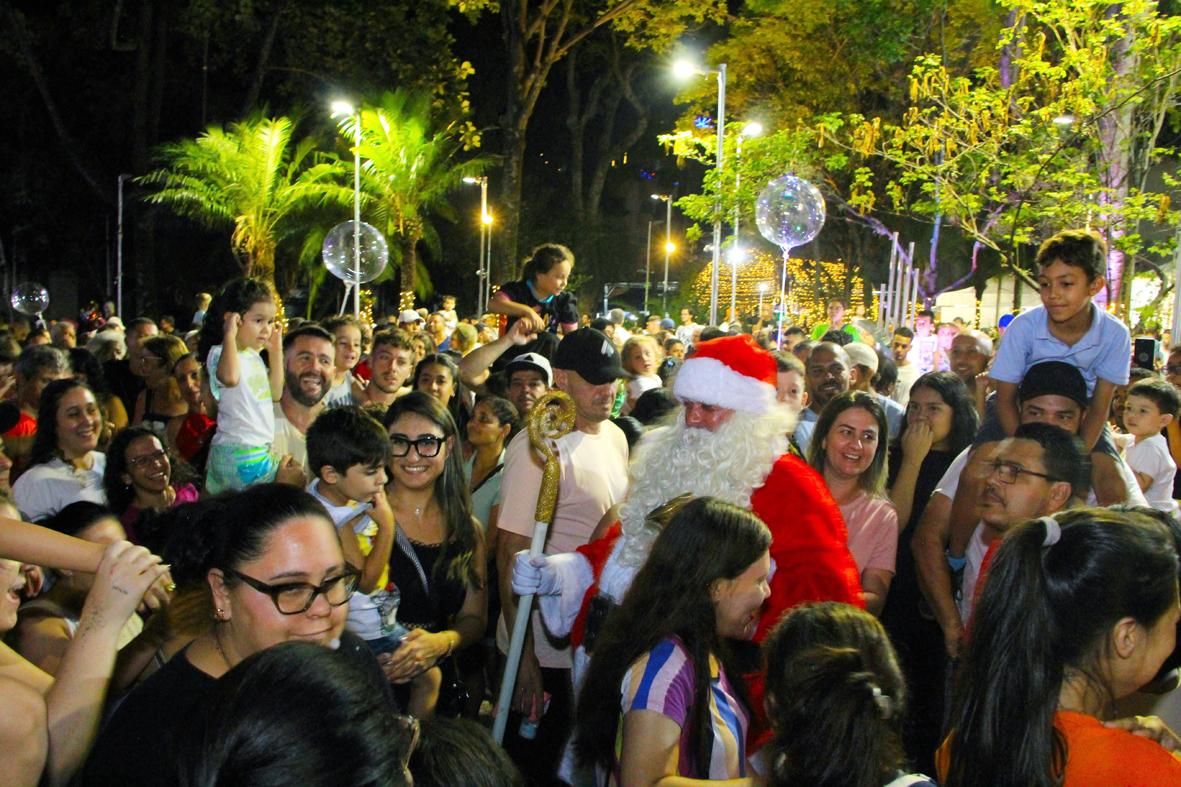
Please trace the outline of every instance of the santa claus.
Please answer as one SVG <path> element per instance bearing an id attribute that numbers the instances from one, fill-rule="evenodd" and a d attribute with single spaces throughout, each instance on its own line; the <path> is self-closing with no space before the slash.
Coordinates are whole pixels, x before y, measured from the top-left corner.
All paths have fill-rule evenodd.
<path id="1" fill-rule="evenodd" d="M 776 399 L 776 363 L 772 356 L 744 335 L 702 342 L 677 374 L 672 391 L 683 405 L 674 424 L 646 434 L 633 454 L 628 495 L 620 510 L 620 521 L 605 536 L 570 554 L 532 557 L 520 552 L 513 569 L 514 593 L 536 593 L 545 625 L 555 636 L 573 635 L 575 686 L 585 669 L 597 627 L 613 604 L 620 603 L 658 535 L 648 516 L 654 509 L 683 494 L 715 497 L 753 511 L 764 521 L 772 533 L 770 595 L 761 612 L 754 641 L 759 642 L 787 609 L 807 601 L 833 600 L 863 606 L 858 572 L 847 547 L 847 535 L 842 516 L 820 476 L 800 458 L 788 452 L 788 436 L 794 426 L 794 414 Z M 761 713 L 761 675 L 748 677 L 756 713 Z"/>

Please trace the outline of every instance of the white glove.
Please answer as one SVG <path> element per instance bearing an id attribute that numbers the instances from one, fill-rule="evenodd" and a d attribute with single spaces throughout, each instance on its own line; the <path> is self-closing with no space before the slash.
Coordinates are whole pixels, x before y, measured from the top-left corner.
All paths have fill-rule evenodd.
<path id="1" fill-rule="evenodd" d="M 513 570 L 512 581 L 512 588 L 514 593 L 521 596 L 528 595 L 559 595 L 561 591 L 561 584 L 557 575 L 549 566 L 547 557 L 543 555 L 531 557 L 528 551 L 522 550 L 516 554 Z"/>

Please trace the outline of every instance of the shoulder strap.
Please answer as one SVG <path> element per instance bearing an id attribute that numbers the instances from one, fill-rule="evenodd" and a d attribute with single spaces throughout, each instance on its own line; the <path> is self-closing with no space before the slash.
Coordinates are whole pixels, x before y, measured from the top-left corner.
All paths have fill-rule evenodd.
<path id="1" fill-rule="evenodd" d="M 395 537 L 397 545 L 401 550 L 410 560 L 415 567 L 425 592 L 429 595 L 429 584 L 426 573 L 411 543 L 401 527 L 395 527 Z"/>

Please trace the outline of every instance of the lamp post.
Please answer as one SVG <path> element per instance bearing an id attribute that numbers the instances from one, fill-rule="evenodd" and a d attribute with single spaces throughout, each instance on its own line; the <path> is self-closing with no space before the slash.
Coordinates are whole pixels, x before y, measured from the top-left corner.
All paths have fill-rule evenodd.
<path id="1" fill-rule="evenodd" d="M 122 317 L 124 259 L 123 254 L 124 222 L 124 182 L 133 176 L 129 174 L 120 174 L 117 179 L 117 254 L 116 277 L 116 315 Z M 14 273 L 13 283 L 15 287 L 16 280 Z"/>
<path id="2" fill-rule="evenodd" d="M 721 63 L 716 70 L 702 69 L 686 61 L 678 61 L 674 66 L 675 73 L 683 77 L 708 73 L 717 75 L 718 95 L 717 144 L 716 167 L 720 184 L 724 166 L 725 102 L 726 94 L 727 64 Z M 715 218 L 713 232 L 712 264 L 709 321 L 710 325 L 717 325 L 719 268 L 721 259 L 721 211 L 720 198 L 715 201 Z"/>
<path id="3" fill-rule="evenodd" d="M 465 184 L 479 184 L 481 191 L 480 227 L 480 244 L 477 271 L 478 282 L 477 299 L 477 308 L 482 314 L 486 301 L 484 294 L 484 288 L 487 271 L 485 267 L 485 256 L 487 247 L 489 223 L 485 220 L 488 216 L 487 201 L 487 176 L 470 176 L 462 178 Z"/>
<path id="4" fill-rule="evenodd" d="M 666 234 L 664 268 L 662 299 L 662 314 L 667 317 L 667 301 L 669 265 L 671 253 L 677 249 L 671 238 L 671 222 L 672 194 L 652 194 L 651 199 L 662 201 L 666 204 Z"/>
<path id="5" fill-rule="evenodd" d="M 645 273 L 643 309 L 645 315 L 649 315 L 649 299 L 650 277 L 651 249 L 651 245 L 652 225 L 657 222 L 649 220 L 647 223 L 647 237 L 646 250 Z"/>
<path id="6" fill-rule="evenodd" d="M 493 218 L 492 214 L 485 209 L 481 215 L 481 224 L 487 240 L 485 245 L 484 254 L 484 261 L 481 270 L 481 277 L 484 284 L 480 308 L 483 309 L 485 304 L 490 300 L 491 294 L 490 269 L 490 262 L 492 245 L 491 242 L 491 237 Z"/>
<path id="7" fill-rule="evenodd" d="M 360 214 L 360 154 L 359 150 L 362 141 L 361 132 L 361 116 L 359 111 L 354 108 L 352 104 L 346 101 L 334 101 L 331 105 L 333 116 L 341 116 L 353 115 L 355 124 L 354 137 L 354 225 L 353 269 L 354 277 L 352 283 L 353 290 L 354 316 L 360 319 L 360 286 L 361 274 L 360 255 L 361 251 L 360 232 L 361 219 Z"/>
<path id="8" fill-rule="evenodd" d="M 737 320 L 736 306 L 737 272 L 739 263 L 744 259 L 744 252 L 740 244 L 740 203 L 739 196 L 741 180 L 741 161 L 742 143 L 744 138 L 758 136 L 763 133 L 763 125 L 756 121 L 750 121 L 743 126 L 736 139 L 735 178 L 735 201 L 732 226 L 733 238 L 731 249 L 731 317 Z"/>

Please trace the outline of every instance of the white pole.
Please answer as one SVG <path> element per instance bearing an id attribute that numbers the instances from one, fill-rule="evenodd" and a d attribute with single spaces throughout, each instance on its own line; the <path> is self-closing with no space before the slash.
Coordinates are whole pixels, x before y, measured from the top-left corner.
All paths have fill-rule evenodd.
<path id="1" fill-rule="evenodd" d="M 478 284 L 477 305 L 477 313 L 482 315 L 486 307 L 487 300 L 485 296 L 485 283 L 488 273 L 485 267 L 485 256 L 489 239 L 488 234 L 489 229 L 484 218 L 487 214 L 487 176 L 481 176 L 479 180 L 481 191 L 481 210 L 479 219 L 480 225 L 480 248 L 477 269 Z"/>
<path id="2" fill-rule="evenodd" d="M 891 238 L 890 257 L 887 282 L 882 286 L 881 313 L 884 327 L 888 327 L 892 317 L 892 311 L 894 299 L 894 284 L 896 276 L 896 269 L 898 262 L 895 243 Z"/>
<path id="3" fill-rule="evenodd" d="M 918 302 L 919 296 L 919 271 L 912 269 L 911 274 L 911 295 L 909 299 L 910 307 L 908 311 L 907 325 L 913 329 L 917 319 L 917 313 L 920 307 Z"/>
<path id="4" fill-rule="evenodd" d="M 1181 343 L 1181 227 L 1177 234 L 1177 245 L 1174 256 L 1175 266 L 1173 313 L 1171 327 L 1171 342 L 1173 347 Z"/>
<path id="5" fill-rule="evenodd" d="M 910 306 L 913 301 L 911 297 L 911 292 L 912 280 L 914 280 L 914 284 L 917 288 L 917 272 L 914 266 L 914 252 L 915 244 L 912 240 L 908 245 L 908 278 L 904 280 L 903 285 L 904 295 L 902 315 L 898 324 L 906 324 Z"/>
<path id="6" fill-rule="evenodd" d="M 117 259 L 116 282 L 116 315 L 122 317 L 123 313 L 123 258 L 124 216 L 123 183 L 131 176 L 127 174 L 120 174 L 117 179 Z"/>
<path id="7" fill-rule="evenodd" d="M 666 318 L 668 315 L 667 303 L 668 285 L 669 265 L 671 250 L 671 210 L 672 206 L 671 201 L 672 195 L 670 194 L 665 196 L 666 206 L 666 235 L 664 269 L 662 299 L 662 313 Z M 716 267 L 714 273 L 714 281 L 716 286 Z"/>
<path id="8" fill-rule="evenodd" d="M 721 244 L 722 236 L 720 206 L 720 195 L 715 204 L 715 219 L 713 231 L 713 245 L 709 323 L 712 327 L 717 325 L 718 295 L 718 281 L 721 256 Z M 724 169 L 724 141 L 725 119 L 726 81 L 727 65 L 722 62 L 717 73 L 718 87 L 718 117 L 716 167 L 719 185 Z"/>
<path id="9" fill-rule="evenodd" d="M 643 310 L 645 315 L 649 315 L 649 298 L 650 276 L 651 252 L 651 232 L 653 223 L 650 219 L 647 223 L 647 236 L 644 291 Z"/>
<path id="10" fill-rule="evenodd" d="M 735 204 L 733 214 L 733 228 L 731 254 L 731 301 L 730 306 L 732 319 L 737 320 L 736 299 L 736 293 L 738 277 L 737 270 L 740 251 L 740 210 L 738 197 L 741 177 L 740 172 L 743 134 L 740 130 L 736 138 L 735 178 Z"/>
<path id="11" fill-rule="evenodd" d="M 359 110 L 355 116 L 356 127 L 355 132 L 354 173 L 354 269 L 353 292 L 354 316 L 359 320 L 361 311 L 360 300 L 361 266 L 360 259 L 360 225 L 361 221 L 360 204 L 360 159 L 359 148 L 361 144 L 361 114 Z"/>

